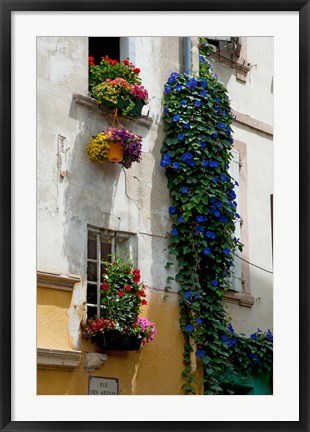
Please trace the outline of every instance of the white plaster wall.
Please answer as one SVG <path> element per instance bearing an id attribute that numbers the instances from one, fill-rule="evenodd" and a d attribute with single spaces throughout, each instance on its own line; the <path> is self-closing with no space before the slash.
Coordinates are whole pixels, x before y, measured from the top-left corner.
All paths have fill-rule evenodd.
<path id="1" fill-rule="evenodd" d="M 217 74 L 220 80 L 228 90 L 232 109 L 233 109 L 270 125 L 273 125 L 273 88 L 274 84 L 273 37 L 246 37 L 245 50 L 245 59 L 250 65 L 250 70 L 247 75 L 247 79 L 245 83 L 236 79 L 236 70 L 214 62 L 214 70 Z"/>
<path id="2" fill-rule="evenodd" d="M 247 215 L 240 215 L 248 219 L 248 235 L 249 261 L 267 270 L 272 271 L 271 213 L 270 206 L 270 196 L 273 192 L 273 167 L 274 163 L 273 154 L 273 137 L 237 122 L 233 122 L 234 138 L 246 144 L 247 154 Z M 252 66 L 245 83 L 236 80 L 236 70 L 214 63 L 214 71 L 218 76 L 219 80 L 227 87 L 232 108 L 261 122 L 273 126 L 273 37 L 246 37 L 246 59 Z M 255 331 L 258 327 L 262 330 L 273 329 L 273 275 L 256 268 L 250 265 L 250 289 L 254 299 L 254 304 L 252 308 L 243 307 L 227 303 L 228 312 L 232 317 L 232 321 L 237 331 L 248 333 Z"/>

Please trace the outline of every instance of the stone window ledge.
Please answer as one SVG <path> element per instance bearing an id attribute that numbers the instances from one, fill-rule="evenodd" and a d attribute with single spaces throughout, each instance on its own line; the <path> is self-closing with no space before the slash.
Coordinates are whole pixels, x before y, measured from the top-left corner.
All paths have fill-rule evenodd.
<path id="1" fill-rule="evenodd" d="M 105 117 L 110 117 L 110 120 L 113 120 L 114 113 L 110 109 L 100 108 L 99 107 L 95 99 L 88 96 L 83 95 L 79 94 L 74 94 L 73 97 L 74 102 L 82 106 L 84 106 L 93 110 Z M 153 118 L 148 116 L 136 117 L 122 116 L 120 115 L 119 117 L 125 120 L 133 121 L 137 124 L 146 128 L 150 128 L 153 122 Z"/>
<path id="2" fill-rule="evenodd" d="M 237 304 L 240 306 L 248 307 L 251 308 L 254 304 L 254 298 L 252 295 L 245 293 L 240 293 L 231 291 L 227 291 L 224 295 L 223 299 L 229 303 L 232 303 Z"/>
<path id="3" fill-rule="evenodd" d="M 39 369 L 50 369 L 63 370 L 68 371 L 73 370 L 79 365 L 81 358 L 81 351 L 71 350 L 66 350 L 46 348 L 37 348 L 37 365 Z"/>
<path id="4" fill-rule="evenodd" d="M 44 288 L 50 288 L 68 291 L 72 291 L 75 284 L 81 281 L 80 277 L 72 275 L 67 276 L 67 275 L 51 273 L 45 272 L 37 271 L 37 286 Z"/>

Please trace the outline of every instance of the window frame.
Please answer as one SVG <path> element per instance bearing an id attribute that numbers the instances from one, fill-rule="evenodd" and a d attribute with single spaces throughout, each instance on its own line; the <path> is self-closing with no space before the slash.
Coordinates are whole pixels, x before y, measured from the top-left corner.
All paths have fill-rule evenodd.
<path id="1" fill-rule="evenodd" d="M 100 305 L 101 293 L 101 286 L 102 264 L 106 261 L 101 258 L 101 244 L 103 240 L 110 240 L 111 248 L 111 259 L 115 259 L 118 253 L 118 248 L 121 242 L 127 242 L 128 257 L 133 260 L 135 265 L 137 261 L 135 243 L 135 235 L 126 232 L 100 228 L 92 226 L 87 226 L 87 241 L 86 264 L 86 304 L 87 318 L 89 308 L 96 308 L 96 316 L 100 318 L 101 303 Z M 88 251 L 88 243 L 92 236 L 96 238 L 96 259 L 89 258 Z M 96 286 L 96 294 L 97 304 L 87 302 L 88 286 Z M 89 280 L 88 267 L 89 262 L 90 263 L 96 264 L 96 281 Z M 108 241 L 104 243 L 109 243 Z"/>

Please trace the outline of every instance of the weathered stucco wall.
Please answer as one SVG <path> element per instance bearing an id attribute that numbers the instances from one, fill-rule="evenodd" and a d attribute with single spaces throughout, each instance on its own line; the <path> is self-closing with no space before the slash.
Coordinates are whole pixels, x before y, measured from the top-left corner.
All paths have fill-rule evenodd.
<path id="1" fill-rule="evenodd" d="M 273 271 L 272 254 L 271 219 L 270 196 L 273 192 L 274 175 L 273 136 L 254 128 L 239 122 L 237 117 L 237 121 L 233 123 L 234 139 L 245 144 L 246 154 L 246 161 L 241 159 L 242 164 L 240 174 L 245 169 L 246 184 L 245 189 L 246 211 L 240 214 L 247 224 L 247 244 L 248 254 L 245 258 L 249 261 L 269 271 Z M 238 80 L 236 74 L 236 70 L 215 62 L 213 63 L 215 71 L 219 79 L 227 87 L 231 103 L 232 109 L 251 118 L 255 123 L 255 127 L 264 127 L 265 123 L 272 130 L 273 122 L 273 37 L 245 37 L 243 41 L 244 57 L 251 66 L 245 82 Z M 251 308 L 241 307 L 237 305 L 228 303 L 228 313 L 232 315 L 234 327 L 240 332 L 251 333 L 259 327 L 262 330 L 273 329 L 273 275 L 253 266 L 248 265 L 250 291 L 254 299 L 254 304 Z"/>

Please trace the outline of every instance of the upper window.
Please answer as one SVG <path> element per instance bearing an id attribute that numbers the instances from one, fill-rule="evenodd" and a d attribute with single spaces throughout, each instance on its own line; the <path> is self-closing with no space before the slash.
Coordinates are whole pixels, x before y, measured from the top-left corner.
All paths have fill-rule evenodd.
<path id="1" fill-rule="evenodd" d="M 100 288 L 103 281 L 103 275 L 105 271 L 105 262 L 109 262 L 115 257 L 128 257 L 135 259 L 134 247 L 133 240 L 134 236 L 121 232 L 117 232 L 109 230 L 105 230 L 89 227 L 88 230 L 87 266 L 87 317 L 90 318 L 100 317 Z"/>
<path id="2" fill-rule="evenodd" d="M 89 56 L 92 56 L 96 65 L 100 63 L 102 57 L 108 56 L 109 58 L 120 61 L 120 44 L 121 38 L 117 37 L 89 37 Z"/>

